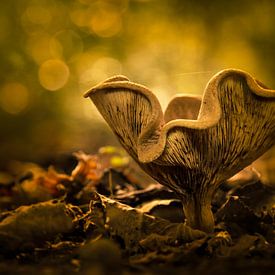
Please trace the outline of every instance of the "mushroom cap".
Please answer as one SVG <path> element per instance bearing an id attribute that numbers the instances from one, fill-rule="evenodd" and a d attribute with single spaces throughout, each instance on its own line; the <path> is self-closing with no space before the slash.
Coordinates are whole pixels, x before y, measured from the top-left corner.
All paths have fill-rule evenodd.
<path id="1" fill-rule="evenodd" d="M 243 169 L 270 148 L 275 142 L 275 91 L 268 89 L 261 83 L 244 71 L 233 69 L 228 69 L 220 72 L 211 78 L 205 89 L 200 105 L 198 104 L 199 98 L 189 97 L 178 97 L 170 102 L 164 116 L 156 96 L 146 87 L 130 82 L 125 76 L 117 76 L 110 78 L 94 87 L 84 95 L 90 97 L 96 106 L 119 139 L 121 143 L 146 172 L 156 179 L 176 190 L 184 185 L 186 189 L 197 189 L 196 185 L 200 187 L 208 185 L 216 185 Z M 190 101 L 194 103 L 192 108 Z M 184 99 L 187 103 L 183 104 Z"/>
<path id="2" fill-rule="evenodd" d="M 201 100 L 202 100 L 201 96 L 195 96 L 187 94 L 179 94 L 174 96 L 168 104 L 168 105 L 164 113 L 164 119 L 166 123 L 172 120 L 179 119 L 187 119 L 196 120 L 198 116 L 201 104 Z"/>

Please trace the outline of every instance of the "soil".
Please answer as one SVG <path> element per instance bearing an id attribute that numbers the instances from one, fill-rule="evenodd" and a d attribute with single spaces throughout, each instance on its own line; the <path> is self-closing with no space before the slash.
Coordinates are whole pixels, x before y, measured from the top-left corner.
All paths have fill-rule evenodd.
<path id="1" fill-rule="evenodd" d="M 146 176 L 138 168 L 120 149 L 112 147 L 103 147 L 94 155 L 89 155 L 82 152 L 53 161 L 49 167 L 30 163 L 13 162 L 6 170 L 0 173 L 0 274 L 99 274 L 233 274 L 275 274 L 275 184 L 263 184 L 251 169 L 249 176 L 236 178 L 223 183 L 215 195 L 212 206 L 215 217 L 215 231 L 209 234 L 187 227 L 184 223 L 184 216 L 181 203 L 174 193 Z"/>

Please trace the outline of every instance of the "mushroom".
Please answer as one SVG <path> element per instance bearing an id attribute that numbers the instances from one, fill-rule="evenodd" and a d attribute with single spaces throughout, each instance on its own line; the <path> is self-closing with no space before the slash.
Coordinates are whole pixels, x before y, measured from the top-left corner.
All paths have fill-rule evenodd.
<path id="1" fill-rule="evenodd" d="M 202 230 L 206 232 L 212 232 L 214 227 L 214 218 L 211 209 L 211 202 L 214 194 L 221 183 L 247 166 L 269 149 L 275 142 L 275 90 L 270 90 L 246 72 L 234 69 L 226 69 L 213 76 L 207 85 L 200 104 L 198 98 L 188 97 L 176 97 L 169 105 L 164 116 L 159 102 L 154 94 L 146 87 L 130 82 L 125 76 L 118 76 L 112 77 L 94 87 L 86 93 L 84 97 L 90 97 L 123 146 L 144 171 L 157 181 L 176 192 L 182 202 L 187 224 L 193 228 Z M 179 114 L 178 119 L 175 112 Z"/>

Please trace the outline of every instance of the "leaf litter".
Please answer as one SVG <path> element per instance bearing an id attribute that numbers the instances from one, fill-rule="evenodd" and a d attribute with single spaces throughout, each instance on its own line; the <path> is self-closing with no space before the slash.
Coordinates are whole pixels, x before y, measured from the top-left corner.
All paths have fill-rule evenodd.
<path id="1" fill-rule="evenodd" d="M 53 165 L 46 169 L 36 164 L 14 162 L 7 171 L 0 172 L 0 272 L 22 273 L 49 270 L 54 273 L 116 274 L 120 273 L 131 274 L 166 274 L 170 271 L 174 274 L 190 273 L 195 274 L 216 272 L 220 274 L 238 273 L 261 274 L 273 274 L 275 254 L 275 186 L 263 184 L 254 169 L 249 168 L 233 178 L 223 183 L 215 195 L 212 206 L 216 222 L 214 234 L 207 234 L 198 230 L 194 230 L 184 224 L 184 216 L 180 202 L 174 193 L 148 177 L 117 147 L 101 147 L 97 154 L 91 155 L 80 152 L 74 154 L 77 164 L 68 174 Z"/>

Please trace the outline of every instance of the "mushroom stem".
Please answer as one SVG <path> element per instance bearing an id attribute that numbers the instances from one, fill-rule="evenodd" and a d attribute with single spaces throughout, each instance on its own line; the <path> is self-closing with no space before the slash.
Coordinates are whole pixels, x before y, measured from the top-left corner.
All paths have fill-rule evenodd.
<path id="1" fill-rule="evenodd" d="M 202 201 L 201 199 L 194 195 L 192 195 L 183 201 L 183 208 L 186 219 L 186 224 L 192 228 L 194 229 L 198 229 L 205 232 L 209 233 L 213 232 L 214 226 L 214 217 L 211 208 L 211 201 Z"/>

